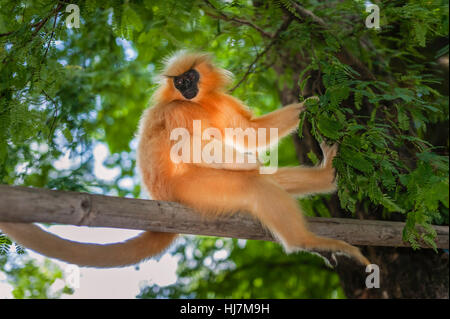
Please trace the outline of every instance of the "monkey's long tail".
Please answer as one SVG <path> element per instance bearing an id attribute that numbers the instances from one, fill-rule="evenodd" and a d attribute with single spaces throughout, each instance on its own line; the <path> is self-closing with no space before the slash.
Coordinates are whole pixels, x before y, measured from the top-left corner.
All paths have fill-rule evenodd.
<path id="1" fill-rule="evenodd" d="M 99 267 L 103 268 L 112 267 L 117 267 L 135 264 L 142 260 L 160 253 L 170 245 L 177 235 L 177 234 L 146 231 L 137 236 L 123 242 L 108 244 L 101 244 L 83 243 L 67 240 L 45 231 L 38 226 L 33 224 L 19 223 L 2 223 L 0 225 L 1 230 L 21 245 L 44 255 L 64 261 L 82 266 Z"/>

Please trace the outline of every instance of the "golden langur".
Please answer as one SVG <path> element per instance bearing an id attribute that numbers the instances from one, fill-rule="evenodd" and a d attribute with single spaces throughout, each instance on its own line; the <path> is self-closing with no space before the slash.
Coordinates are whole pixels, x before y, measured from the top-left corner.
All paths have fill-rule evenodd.
<path id="1" fill-rule="evenodd" d="M 299 250 L 316 250 L 340 252 L 354 258 L 366 266 L 370 262 L 360 253 L 359 249 L 343 241 L 320 237 L 310 231 L 294 196 L 332 192 L 336 190 L 335 175 L 332 161 L 337 152 L 337 145 L 329 146 L 322 142 L 323 162 L 317 167 L 282 167 L 272 174 L 260 174 L 259 161 L 229 162 L 182 161 L 174 162 L 169 155 L 176 141 L 171 139 L 173 129 L 182 128 L 188 131 L 192 137 L 194 133 L 193 121 L 200 121 L 202 129 L 215 128 L 225 137 L 225 128 L 253 129 L 254 133 L 262 129 L 277 128 L 279 140 L 298 128 L 299 116 L 304 107 L 304 103 L 292 104 L 260 117 L 254 117 L 249 109 L 240 101 L 225 93 L 225 89 L 231 77 L 228 72 L 215 66 L 208 54 L 181 52 L 168 59 L 163 73 L 161 86 L 153 97 L 154 105 L 145 111 L 140 122 L 137 160 L 143 182 L 153 199 L 178 202 L 190 207 L 202 214 L 213 217 L 220 214 L 241 211 L 250 213 L 272 232 L 288 252 Z M 22 245 L 48 256 L 83 266 L 104 267 L 115 267 L 133 264 L 160 253 L 172 243 L 177 234 L 148 231 L 124 242 L 102 245 L 70 241 L 51 234 L 32 224 L 0 223 L 0 229 Z M 252 148 L 248 141 L 240 145 L 233 144 L 214 136 L 214 140 L 225 150 L 231 147 L 235 153 L 256 154 L 260 149 L 277 143 L 268 133 L 263 139 L 258 137 L 258 148 Z M 191 142 L 189 148 L 193 151 Z"/>

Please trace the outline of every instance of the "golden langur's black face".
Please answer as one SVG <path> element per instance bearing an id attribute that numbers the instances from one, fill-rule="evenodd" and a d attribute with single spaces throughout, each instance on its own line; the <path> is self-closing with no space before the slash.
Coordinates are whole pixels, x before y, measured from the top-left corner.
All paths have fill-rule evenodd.
<path id="1" fill-rule="evenodd" d="M 200 77 L 200 75 L 198 71 L 194 69 L 190 69 L 184 73 L 173 78 L 173 82 L 176 89 L 187 99 L 191 99 L 198 95 L 199 90 L 198 88 L 198 84 Z"/>

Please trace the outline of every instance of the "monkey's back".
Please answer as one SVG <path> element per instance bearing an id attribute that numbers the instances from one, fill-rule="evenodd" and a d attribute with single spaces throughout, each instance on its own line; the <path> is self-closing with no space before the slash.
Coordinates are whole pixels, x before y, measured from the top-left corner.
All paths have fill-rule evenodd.
<path id="1" fill-rule="evenodd" d="M 202 110 L 194 103 L 184 102 L 179 101 L 167 104 L 158 104 L 146 110 L 142 116 L 140 124 L 137 163 L 140 170 L 143 183 L 153 199 L 164 200 L 173 200 L 171 193 L 171 185 L 174 178 L 193 164 L 183 162 L 176 164 L 171 160 L 170 155 L 171 148 L 175 141 L 170 140 L 171 131 L 176 128 L 185 128 L 192 136 L 194 119 L 201 119 L 206 117 Z"/>
<path id="2" fill-rule="evenodd" d="M 168 195 L 169 188 L 167 184 L 168 182 L 164 175 L 169 174 L 171 169 L 170 164 L 170 151 L 168 143 L 170 135 L 167 134 L 165 126 L 164 113 L 160 106 L 156 106 L 149 108 L 144 112 L 140 122 L 138 151 L 137 156 L 137 164 L 141 174 L 142 182 L 153 199 L 164 200 L 169 200 Z"/>
<path id="3" fill-rule="evenodd" d="M 170 141 L 170 135 L 173 129 L 180 128 L 186 129 L 192 138 L 194 127 L 194 121 L 200 121 L 202 131 L 209 127 L 218 128 L 223 134 L 223 129 L 228 126 L 235 127 L 239 126 L 242 118 L 251 118 L 251 112 L 245 108 L 235 99 L 225 94 L 215 94 L 201 103 L 176 100 L 169 103 L 159 103 L 147 109 L 143 114 L 140 124 L 138 152 L 137 164 L 140 170 L 143 183 L 153 199 L 170 201 L 175 199 L 171 194 L 175 180 L 182 176 L 185 172 L 200 169 L 191 163 L 174 163 L 170 157 L 171 148 L 176 141 Z M 214 102 L 219 100 L 224 102 L 220 104 Z"/>

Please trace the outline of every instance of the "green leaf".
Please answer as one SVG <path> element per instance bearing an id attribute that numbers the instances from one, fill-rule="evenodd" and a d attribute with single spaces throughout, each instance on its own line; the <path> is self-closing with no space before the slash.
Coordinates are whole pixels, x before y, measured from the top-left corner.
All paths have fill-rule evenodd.
<path id="1" fill-rule="evenodd" d="M 398 109 L 398 114 L 397 119 L 398 117 L 398 122 L 399 128 L 405 131 L 408 131 L 410 127 L 410 120 L 406 113 L 403 109 L 399 108 Z"/>
<path id="2" fill-rule="evenodd" d="M 341 147 L 340 150 L 339 155 L 342 159 L 345 162 L 349 165 L 355 168 L 364 173 L 370 173 L 374 171 L 374 167 L 373 166 L 369 161 L 364 158 L 362 154 L 346 147 Z"/>
<path id="3" fill-rule="evenodd" d="M 341 131 L 343 127 L 340 122 L 332 118 L 325 115 L 323 115 L 319 117 L 317 122 L 317 126 L 320 132 L 327 137 L 335 140 L 339 138 L 341 135 Z"/>
<path id="4" fill-rule="evenodd" d="M 123 13 L 123 22 L 124 24 L 133 26 L 136 31 L 140 32 L 143 28 L 143 24 L 140 17 L 129 5 L 125 5 Z"/>
<path id="5" fill-rule="evenodd" d="M 415 22 L 417 23 L 414 23 L 414 27 L 415 39 L 418 44 L 423 47 L 425 47 L 426 43 L 427 25 L 423 23 L 419 22 Z"/>

